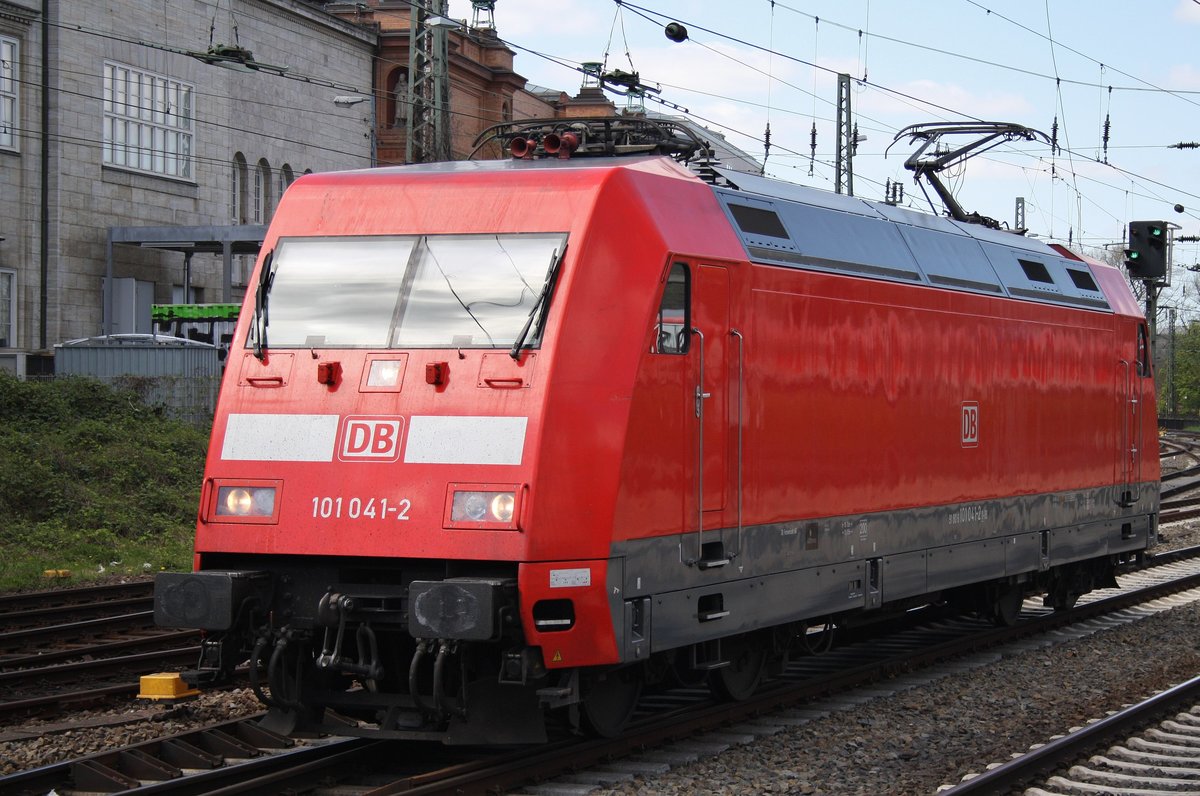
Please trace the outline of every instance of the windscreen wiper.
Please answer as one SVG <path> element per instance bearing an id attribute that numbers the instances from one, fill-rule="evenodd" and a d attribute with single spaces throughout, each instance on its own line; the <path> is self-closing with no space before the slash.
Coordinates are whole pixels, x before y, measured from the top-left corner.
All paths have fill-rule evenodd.
<path id="1" fill-rule="evenodd" d="M 562 255 L 556 250 L 552 253 L 552 257 L 545 282 L 534 303 L 526 322 L 517 337 L 509 353 L 513 359 L 519 361 L 520 349 L 524 346 L 536 319 L 539 325 L 543 325 L 548 311 L 549 298 L 555 284 L 559 268 L 565 253 L 565 246 Z"/>
<path id="2" fill-rule="evenodd" d="M 273 250 L 265 256 L 260 273 L 255 298 L 255 311 L 253 324 L 254 338 L 253 352 L 255 357 L 261 361 L 265 359 L 266 341 L 266 329 L 268 324 L 267 313 L 267 298 L 274 276 L 271 269 L 273 254 Z"/>

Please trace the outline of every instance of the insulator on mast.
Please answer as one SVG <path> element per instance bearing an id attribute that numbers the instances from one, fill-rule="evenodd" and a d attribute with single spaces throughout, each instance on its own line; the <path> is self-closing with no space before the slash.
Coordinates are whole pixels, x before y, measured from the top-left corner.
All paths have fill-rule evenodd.
<path id="1" fill-rule="evenodd" d="M 815 154 L 817 143 L 817 128 L 814 120 L 811 130 L 810 159 L 810 163 L 808 172 L 808 176 L 813 176 L 814 172 L 815 158 Z"/>
<path id="2" fill-rule="evenodd" d="M 764 140 L 764 149 L 763 164 L 761 172 L 765 174 L 765 169 L 771 146 L 771 133 L 769 121 L 765 125 Z"/>
<path id="3" fill-rule="evenodd" d="M 1106 114 L 1105 120 L 1103 126 L 1103 135 L 1102 139 L 1103 145 L 1103 162 L 1107 164 L 1108 162 L 1108 149 L 1109 145 L 1111 128 L 1110 115 Z"/>

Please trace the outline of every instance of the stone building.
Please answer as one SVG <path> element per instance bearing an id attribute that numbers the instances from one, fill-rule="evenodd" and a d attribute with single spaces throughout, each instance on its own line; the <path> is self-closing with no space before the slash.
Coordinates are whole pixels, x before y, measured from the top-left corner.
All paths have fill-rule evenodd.
<path id="1" fill-rule="evenodd" d="M 242 294 L 249 256 L 230 255 L 229 227 L 244 227 L 235 240 L 260 234 L 285 186 L 304 172 L 368 166 L 370 159 L 370 132 L 361 112 L 335 105 L 332 98 L 360 85 L 368 94 L 377 34 L 298 0 L 115 0 L 103 3 L 56 0 L 0 0 L 0 287 L 0 366 L 45 369 L 41 358 L 61 341 L 104 333 L 150 332 L 150 303 L 237 301 Z M 122 231 L 108 254 L 111 229 Z M 103 290 L 108 275 L 113 289 Z"/>
<path id="2" fill-rule="evenodd" d="M 410 1 L 323 2 L 295 0 L 115 0 L 104 3 L 57 0 L 0 0 L 0 369 L 51 372 L 53 346 L 74 338 L 152 331 L 150 305 L 240 302 L 266 225 L 286 185 L 305 172 L 406 163 L 410 57 Z M 446 20 L 449 158 L 507 156 L 494 145 L 475 152 L 477 136 L 493 124 L 519 119 L 610 115 L 622 112 L 594 80 L 585 80 L 576 94 L 533 87 L 514 71 L 514 52 L 499 37 L 490 16 L 485 23 Z M 710 132 L 695 128 L 716 144 L 718 157 L 735 168 L 757 171 L 757 163 Z"/>
<path id="3" fill-rule="evenodd" d="M 471 27 L 465 22 L 446 19 L 447 65 L 449 97 L 447 118 L 451 160 L 471 156 L 476 135 L 488 126 L 513 119 L 514 96 L 523 90 L 526 81 L 513 71 L 514 52 L 501 41 L 492 27 Z M 373 83 L 377 104 L 376 116 L 379 165 L 404 164 L 407 160 L 407 129 L 413 104 L 409 93 L 411 21 L 412 4 L 407 0 L 368 0 L 364 2 L 338 2 L 324 4 L 326 10 L 356 24 L 372 28 L 378 32 L 379 49 L 373 72 Z"/>
<path id="4" fill-rule="evenodd" d="M 488 146 L 476 151 L 475 142 L 488 127 L 505 122 L 539 118 L 577 118 L 616 115 L 631 112 L 607 94 L 598 79 L 601 63 L 587 64 L 576 93 L 530 85 L 514 69 L 514 51 L 504 43 L 490 11 L 485 17 L 471 20 L 447 20 L 447 67 L 449 79 L 449 155 L 452 159 L 502 157 L 508 154 Z M 379 51 L 372 80 L 377 101 L 376 126 L 379 166 L 406 163 L 406 132 L 413 103 L 409 93 L 412 16 L 411 0 L 366 0 L 357 2 L 326 2 L 324 9 L 349 21 L 376 29 L 379 37 Z M 723 137 L 683 118 L 670 117 L 692 127 L 699 137 L 712 141 L 718 159 L 735 169 L 759 172 L 762 167 L 745 153 L 728 144 Z"/>

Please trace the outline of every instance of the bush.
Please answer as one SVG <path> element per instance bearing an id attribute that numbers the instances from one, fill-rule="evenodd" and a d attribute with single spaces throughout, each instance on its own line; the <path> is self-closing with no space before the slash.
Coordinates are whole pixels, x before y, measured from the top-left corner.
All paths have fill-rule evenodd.
<path id="1" fill-rule="evenodd" d="M 131 572 L 141 572 L 147 562 L 155 569 L 188 566 L 207 443 L 206 431 L 169 419 L 141 403 L 132 391 L 114 390 L 97 381 L 74 377 L 43 381 L 21 381 L 0 372 L 0 540 L 0 588 L 25 587 L 45 569 L 69 569 L 78 574 L 113 571 L 116 562 Z"/>

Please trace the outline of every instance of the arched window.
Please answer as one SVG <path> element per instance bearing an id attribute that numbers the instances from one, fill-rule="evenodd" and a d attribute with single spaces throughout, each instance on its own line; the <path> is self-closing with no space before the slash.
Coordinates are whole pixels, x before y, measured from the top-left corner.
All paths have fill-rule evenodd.
<path id="1" fill-rule="evenodd" d="M 510 102 L 506 100 L 502 104 L 502 117 L 501 121 L 505 123 L 512 121 L 512 111 Z"/>
<path id="2" fill-rule="evenodd" d="M 285 164 L 278 170 L 278 191 L 277 198 L 281 199 L 287 188 L 295 179 L 293 171 L 289 164 Z"/>
<path id="3" fill-rule="evenodd" d="M 247 204 L 247 182 L 248 168 L 246 159 L 242 153 L 238 151 L 233 158 L 231 176 L 231 194 L 230 217 L 233 224 L 243 224 L 247 222 L 246 208 Z"/>
<path id="4" fill-rule="evenodd" d="M 272 191 L 271 174 L 271 169 L 268 161 L 264 158 L 259 160 L 254 177 L 254 191 L 253 224 L 263 224 L 269 221 L 271 213 L 271 195 Z"/>
<path id="5" fill-rule="evenodd" d="M 12 348 L 17 346 L 16 335 L 17 299 L 16 280 L 16 270 L 0 269 L 0 348 Z"/>

